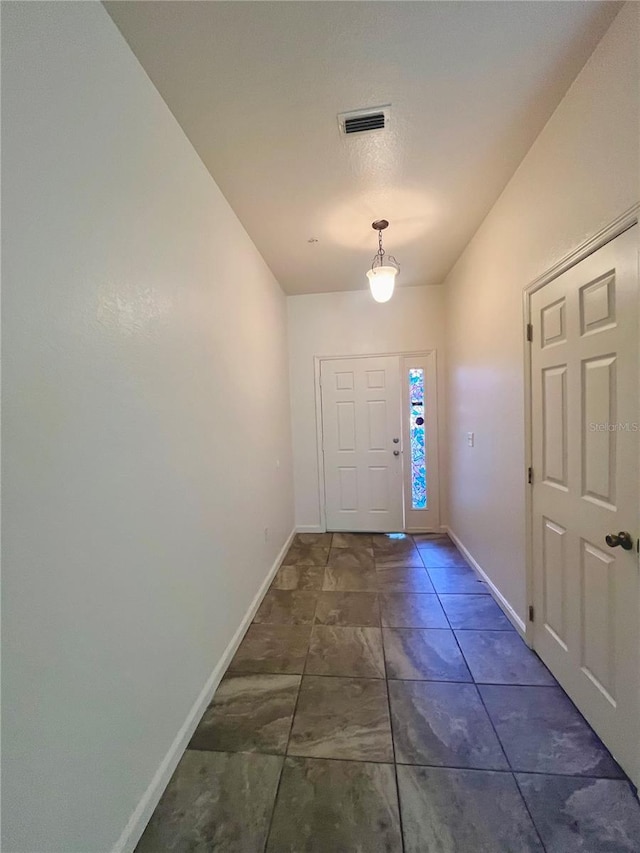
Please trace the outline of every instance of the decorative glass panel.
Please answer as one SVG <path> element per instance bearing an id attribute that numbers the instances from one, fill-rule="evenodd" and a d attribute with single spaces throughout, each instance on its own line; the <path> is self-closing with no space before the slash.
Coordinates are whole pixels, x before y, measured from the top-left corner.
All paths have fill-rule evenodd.
<path id="1" fill-rule="evenodd" d="M 426 436 L 425 421 L 424 370 L 420 368 L 410 368 L 409 373 L 411 469 L 412 509 L 427 509 L 426 469 L 426 459 L 425 440 Z"/>

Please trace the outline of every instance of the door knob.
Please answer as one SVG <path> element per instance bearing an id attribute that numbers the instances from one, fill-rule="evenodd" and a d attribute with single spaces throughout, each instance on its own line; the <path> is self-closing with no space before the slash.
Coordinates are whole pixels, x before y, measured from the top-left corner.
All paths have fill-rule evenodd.
<path id="1" fill-rule="evenodd" d="M 393 442 L 394 444 L 398 444 L 399 442 L 399 438 L 395 437 L 397 438 L 393 438 Z"/>
<path id="2" fill-rule="evenodd" d="M 605 540 L 607 545 L 612 548 L 620 546 L 625 550 L 633 550 L 633 540 L 629 533 L 625 531 L 621 531 L 617 535 L 611 534 L 606 535 Z"/>
<path id="3" fill-rule="evenodd" d="M 400 451 L 398 450 L 394 450 L 393 453 L 393 455 L 397 457 L 398 456 L 400 455 Z"/>

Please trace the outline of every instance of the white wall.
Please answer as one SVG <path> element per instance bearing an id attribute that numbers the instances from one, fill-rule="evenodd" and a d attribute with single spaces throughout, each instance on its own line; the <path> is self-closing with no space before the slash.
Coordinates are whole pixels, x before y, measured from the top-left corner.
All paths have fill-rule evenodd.
<path id="1" fill-rule="evenodd" d="M 640 199 L 638 150 L 639 140 L 638 4 L 627 3 L 614 22 L 447 279 L 449 445 L 450 461 L 450 526 L 523 620 L 526 608 L 525 561 L 525 472 L 522 289 L 566 254 Z M 466 447 L 466 431 L 475 431 L 475 448 Z"/>
<path id="2" fill-rule="evenodd" d="M 422 351 L 436 348 L 438 357 L 440 421 L 439 452 L 443 459 L 446 446 L 444 391 L 444 295 L 442 287 L 398 287 L 389 303 L 377 304 L 371 297 L 365 282 L 362 291 L 293 296 L 288 297 L 290 373 L 295 492 L 295 516 L 297 529 L 318 530 L 320 518 L 316 431 L 316 407 L 314 365 L 314 356 L 341 356 Z M 446 506 L 446 495 L 441 491 L 441 509 Z"/>
<path id="3" fill-rule="evenodd" d="M 293 526 L 285 298 L 265 264 L 102 6 L 97 3 L 8 3 L 2 8 L 3 64 L 4 457 L 3 696 L 3 851 L 90 853 L 112 849 L 246 611 Z"/>

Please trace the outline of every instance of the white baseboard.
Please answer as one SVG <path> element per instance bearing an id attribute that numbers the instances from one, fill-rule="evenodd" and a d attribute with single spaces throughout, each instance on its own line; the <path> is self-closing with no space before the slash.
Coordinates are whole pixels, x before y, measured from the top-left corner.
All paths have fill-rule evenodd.
<path id="1" fill-rule="evenodd" d="M 493 582 L 482 567 L 478 563 L 451 528 L 447 529 L 448 534 L 463 555 L 485 582 L 489 588 L 494 598 L 516 629 L 524 636 L 526 635 L 526 627 L 525 623 L 518 615 L 512 606 Z"/>
<path id="2" fill-rule="evenodd" d="M 289 535 L 246 612 L 238 628 L 206 682 L 149 785 L 116 843 L 112 849 L 112 853 L 132 853 L 176 768 L 200 720 L 211 700 L 231 660 L 242 640 L 288 549 L 295 534 L 295 529 Z"/>
<path id="3" fill-rule="evenodd" d="M 296 527 L 296 533 L 322 533 L 326 532 L 325 528 L 320 525 L 301 525 Z M 437 530 L 407 530 L 406 533 L 419 532 L 440 532 L 444 534 L 448 533 L 448 527 L 442 523 Z"/>

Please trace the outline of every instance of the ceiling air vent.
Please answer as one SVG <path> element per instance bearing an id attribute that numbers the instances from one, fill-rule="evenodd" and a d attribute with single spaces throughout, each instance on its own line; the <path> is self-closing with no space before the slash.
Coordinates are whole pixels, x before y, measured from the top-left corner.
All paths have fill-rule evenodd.
<path id="1" fill-rule="evenodd" d="M 390 119 L 390 105 L 387 106 L 354 111 L 343 113 L 338 115 L 338 121 L 341 133 L 346 135 L 385 130 L 388 126 Z"/>

